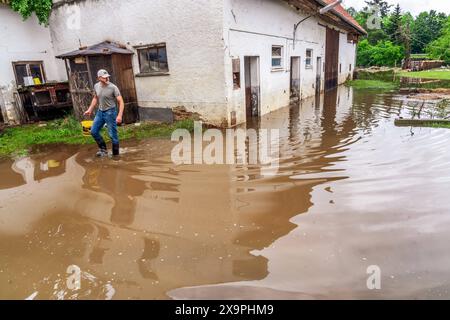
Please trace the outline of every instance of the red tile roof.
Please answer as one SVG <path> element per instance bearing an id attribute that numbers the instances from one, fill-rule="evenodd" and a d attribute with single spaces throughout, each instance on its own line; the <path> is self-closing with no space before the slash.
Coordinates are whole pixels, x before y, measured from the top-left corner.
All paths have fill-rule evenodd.
<path id="1" fill-rule="evenodd" d="M 332 10 L 340 16 L 355 28 L 364 34 L 368 34 L 367 33 L 363 27 L 354 19 L 342 5 L 338 5 Z M 316 0 L 319 4 L 326 5 L 328 5 L 333 3 L 337 0 Z"/>

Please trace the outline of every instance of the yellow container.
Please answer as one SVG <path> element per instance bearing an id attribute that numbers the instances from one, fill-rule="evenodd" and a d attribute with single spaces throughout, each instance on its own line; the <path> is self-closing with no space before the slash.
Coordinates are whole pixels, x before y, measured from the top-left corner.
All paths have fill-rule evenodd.
<path id="1" fill-rule="evenodd" d="M 81 122 L 83 134 L 85 136 L 90 136 L 91 134 L 91 129 L 93 125 L 93 121 L 83 121 Z"/>

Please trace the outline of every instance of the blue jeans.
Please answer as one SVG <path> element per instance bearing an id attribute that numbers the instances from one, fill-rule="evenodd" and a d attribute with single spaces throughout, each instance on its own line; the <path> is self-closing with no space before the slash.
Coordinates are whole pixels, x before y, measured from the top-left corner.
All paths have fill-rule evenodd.
<path id="1" fill-rule="evenodd" d="M 119 140 L 116 121 L 117 117 L 117 112 L 116 108 L 112 108 L 105 111 L 98 110 L 95 117 L 93 125 L 91 129 L 91 134 L 95 140 L 99 145 L 105 144 L 104 140 L 100 134 L 101 129 L 102 129 L 106 123 L 107 125 L 109 137 L 111 138 L 113 144 L 119 144 Z"/>

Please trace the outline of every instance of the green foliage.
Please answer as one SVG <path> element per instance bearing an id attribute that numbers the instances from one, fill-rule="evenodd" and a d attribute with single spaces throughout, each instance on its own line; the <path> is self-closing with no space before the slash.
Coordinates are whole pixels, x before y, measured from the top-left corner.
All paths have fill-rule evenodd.
<path id="1" fill-rule="evenodd" d="M 392 66 L 399 65 L 404 56 L 404 51 L 403 47 L 394 44 L 390 41 L 380 41 L 375 45 L 371 45 L 367 39 L 365 39 L 360 42 L 358 46 L 357 65 L 366 67 L 371 66 Z"/>
<path id="2" fill-rule="evenodd" d="M 390 6 L 386 1 L 380 0 L 365 1 L 368 6 L 361 11 L 351 10 L 352 14 L 359 24 L 366 28 L 368 34 L 366 38 L 361 41 L 358 46 L 358 53 L 357 66 L 400 66 L 401 61 L 412 53 L 418 53 L 422 54 L 426 51 L 431 58 L 439 59 L 443 59 L 450 63 L 450 22 L 445 23 L 450 19 L 445 13 L 438 13 L 432 10 L 428 12 L 423 12 L 415 18 L 408 12 L 403 13 L 398 5 L 391 11 Z M 377 5 L 381 8 L 380 12 L 381 28 L 377 29 L 372 29 L 368 28 L 368 19 L 373 15 L 369 11 L 369 6 Z"/>
<path id="3" fill-rule="evenodd" d="M 433 9 L 429 12 L 423 12 L 418 15 L 414 22 L 412 26 L 412 53 L 422 53 L 425 49 L 428 44 L 435 40 L 439 38 L 442 34 L 443 29 L 447 20 L 447 16 L 443 13 L 437 13 Z"/>
<path id="4" fill-rule="evenodd" d="M 48 20 L 51 12 L 52 6 L 52 0 L 10 0 L 10 5 L 13 10 L 17 12 L 25 19 L 29 18 L 32 15 L 33 11 L 36 15 L 40 24 L 48 25 Z"/>
<path id="5" fill-rule="evenodd" d="M 346 82 L 346 86 L 351 86 L 356 89 L 377 90 L 383 91 L 388 90 L 393 90 L 397 88 L 397 84 L 393 82 L 388 82 L 376 80 L 363 80 L 357 79 L 359 80 L 355 80 Z"/>
<path id="6" fill-rule="evenodd" d="M 388 17 L 385 20 L 384 27 L 385 25 L 385 31 L 391 42 L 395 44 L 400 45 L 402 44 L 402 25 L 403 27 L 401 9 L 398 3 L 393 13 Z"/>
<path id="7" fill-rule="evenodd" d="M 386 17 L 387 16 L 392 5 L 389 5 L 387 1 L 381 0 L 371 0 L 369 1 L 365 0 L 366 4 L 371 7 L 376 6 L 380 8 L 380 13 L 382 18 Z"/>
<path id="8" fill-rule="evenodd" d="M 45 126 L 32 125 L 28 125 L 10 128 L 6 128 L 0 135 L 0 156 L 21 155 L 26 154 L 29 148 L 36 145 L 54 144 L 59 143 L 81 145 L 94 143 L 93 138 L 83 136 L 81 124 L 72 116 L 66 118 L 48 122 Z M 183 120 L 170 125 L 166 124 L 150 123 L 144 123 L 139 126 L 131 125 L 119 127 L 119 135 L 122 140 L 131 139 L 141 139 L 153 137 L 170 137 L 172 133 L 175 129 L 186 129 L 193 132 L 193 120 Z M 106 134 L 104 139 L 108 140 Z"/>
<path id="9" fill-rule="evenodd" d="M 446 63 L 450 63 L 450 17 L 448 17 L 447 22 L 442 32 L 442 36 L 429 44 L 426 49 L 426 51 L 431 58 L 446 61 Z"/>

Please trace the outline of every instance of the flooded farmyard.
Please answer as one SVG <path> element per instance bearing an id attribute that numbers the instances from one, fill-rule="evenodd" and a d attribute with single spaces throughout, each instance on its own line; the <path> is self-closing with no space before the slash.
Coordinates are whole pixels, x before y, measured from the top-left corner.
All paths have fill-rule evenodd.
<path id="1" fill-rule="evenodd" d="M 4 159 L 0 163 L 0 299 L 244 299 L 257 297 L 261 299 L 450 298 L 450 254 L 447 249 L 450 238 L 450 203 L 448 196 L 450 154 L 448 144 L 450 133 L 449 129 L 396 127 L 393 120 L 400 117 L 409 117 L 417 111 L 416 106 L 397 93 L 359 90 L 343 87 L 269 114 L 252 126 L 280 129 L 280 152 L 279 169 L 275 175 L 263 175 L 258 165 L 174 165 L 170 155 L 175 144 L 168 139 L 151 139 L 124 143 L 120 161 L 93 158 L 95 147 L 49 146 L 34 150 L 30 156 L 13 160 Z M 368 283 L 372 266 L 381 272 L 381 290 L 370 290 Z M 73 267 L 81 273 L 80 290 L 69 290 Z M 431 105 L 427 114 L 432 115 L 434 111 Z"/>

